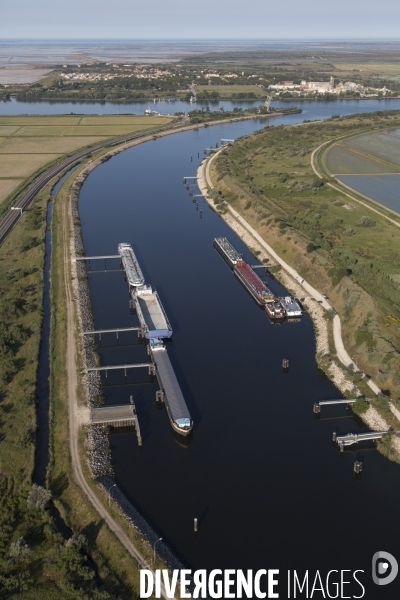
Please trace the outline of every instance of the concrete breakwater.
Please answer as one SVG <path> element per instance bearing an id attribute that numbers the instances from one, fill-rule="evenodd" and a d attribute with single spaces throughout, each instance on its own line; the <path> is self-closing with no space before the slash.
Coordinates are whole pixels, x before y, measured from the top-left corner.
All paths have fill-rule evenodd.
<path id="1" fill-rule="evenodd" d="M 106 494 L 110 496 L 117 505 L 121 514 L 130 526 L 134 528 L 151 547 L 159 540 L 159 536 L 130 502 L 116 484 L 112 465 L 109 438 L 106 429 L 100 425 L 87 425 L 86 430 L 86 436 L 85 441 L 87 462 L 92 476 L 98 481 Z M 94 325 L 89 288 L 85 263 L 80 260 L 72 263 L 72 284 L 75 301 L 77 322 L 80 334 L 78 351 L 83 369 L 97 366 L 96 361 L 97 349 L 94 336 L 84 336 L 83 331 L 94 330 Z M 80 188 L 91 170 L 103 162 L 100 158 L 89 164 L 77 177 L 72 186 L 70 196 L 70 209 L 69 213 L 71 234 L 70 243 L 70 257 L 83 255 L 84 251 L 78 206 Z M 99 399 L 102 394 L 102 385 L 99 371 L 93 371 L 82 374 L 82 380 L 86 404 L 90 408 L 100 406 Z M 162 540 L 157 545 L 157 553 L 170 569 L 180 569 L 185 568 Z"/>

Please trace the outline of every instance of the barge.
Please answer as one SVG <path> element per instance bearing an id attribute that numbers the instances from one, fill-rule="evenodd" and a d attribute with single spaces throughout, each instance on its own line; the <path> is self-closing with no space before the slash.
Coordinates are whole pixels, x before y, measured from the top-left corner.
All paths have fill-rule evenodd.
<path id="1" fill-rule="evenodd" d="M 144 285 L 134 289 L 131 294 L 141 326 L 144 332 L 146 339 L 159 338 L 168 338 L 172 336 L 172 328 L 169 321 L 158 294 L 150 285 Z"/>
<path id="2" fill-rule="evenodd" d="M 188 409 L 165 347 L 161 339 L 156 338 L 149 341 L 149 346 L 152 359 L 156 370 L 156 374 L 167 412 L 173 430 L 179 434 L 186 437 L 190 434 L 193 428 L 193 423 Z"/>
<path id="3" fill-rule="evenodd" d="M 285 297 L 279 298 L 280 303 L 285 307 L 287 318 L 296 317 L 302 317 L 302 310 L 296 298 L 289 296 Z"/>
<path id="4" fill-rule="evenodd" d="M 242 261 L 242 255 L 239 254 L 225 237 L 215 238 L 213 244 L 216 249 L 223 258 L 232 269 L 237 263 Z"/>
<path id="5" fill-rule="evenodd" d="M 274 320 L 283 320 L 286 316 L 286 311 L 282 304 L 277 300 L 272 301 L 274 302 L 269 302 L 265 304 L 265 310 L 269 317 Z"/>
<path id="6" fill-rule="evenodd" d="M 138 262 L 132 248 L 130 244 L 124 243 L 120 243 L 118 246 L 118 252 L 122 262 L 123 267 L 125 272 L 129 287 L 136 287 L 144 285 L 145 282 L 144 277 Z"/>
<path id="7" fill-rule="evenodd" d="M 257 275 L 251 267 L 246 263 L 240 260 L 233 268 L 234 273 L 243 284 L 260 306 L 264 306 L 267 302 L 272 302 L 276 299 L 273 294 L 261 279 Z"/>

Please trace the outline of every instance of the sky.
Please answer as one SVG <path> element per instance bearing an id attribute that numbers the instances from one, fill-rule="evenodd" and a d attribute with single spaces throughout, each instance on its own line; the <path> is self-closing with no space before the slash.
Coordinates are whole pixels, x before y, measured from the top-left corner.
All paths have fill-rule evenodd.
<path id="1" fill-rule="evenodd" d="M 63 0 L 0 0 L 0 39 L 132 39 L 267 39 L 367 39 L 399 39 L 400 2 L 396 0 L 297 0 L 203 0 L 196 2 L 183 0 Z"/>

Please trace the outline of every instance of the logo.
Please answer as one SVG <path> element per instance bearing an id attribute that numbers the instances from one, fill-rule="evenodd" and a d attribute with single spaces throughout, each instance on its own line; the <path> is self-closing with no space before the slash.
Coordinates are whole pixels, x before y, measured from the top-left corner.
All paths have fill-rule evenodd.
<path id="1" fill-rule="evenodd" d="M 379 551 L 374 554 L 372 560 L 372 574 L 373 582 L 378 585 L 386 585 L 394 581 L 398 573 L 398 564 L 394 556 L 387 552 Z"/>

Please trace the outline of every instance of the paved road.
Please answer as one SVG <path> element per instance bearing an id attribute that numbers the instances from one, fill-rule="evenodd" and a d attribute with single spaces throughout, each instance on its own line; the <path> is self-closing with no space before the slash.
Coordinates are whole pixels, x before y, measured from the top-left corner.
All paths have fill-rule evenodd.
<path id="1" fill-rule="evenodd" d="M 105 147 L 112 146 L 138 138 L 144 135 L 152 135 L 167 129 L 171 129 L 171 125 L 167 125 L 143 131 L 133 133 L 106 140 L 93 146 L 84 149 L 66 158 L 37 177 L 19 197 L 14 204 L 14 207 L 24 209 L 30 204 L 35 197 L 51 179 L 61 172 L 66 168 L 85 156 Z M 10 210 L 0 223 L 0 245 L 3 243 L 9 233 L 21 217 L 21 210 Z M 172 127 L 173 128 L 180 127 L 185 121 L 181 120 Z"/>

